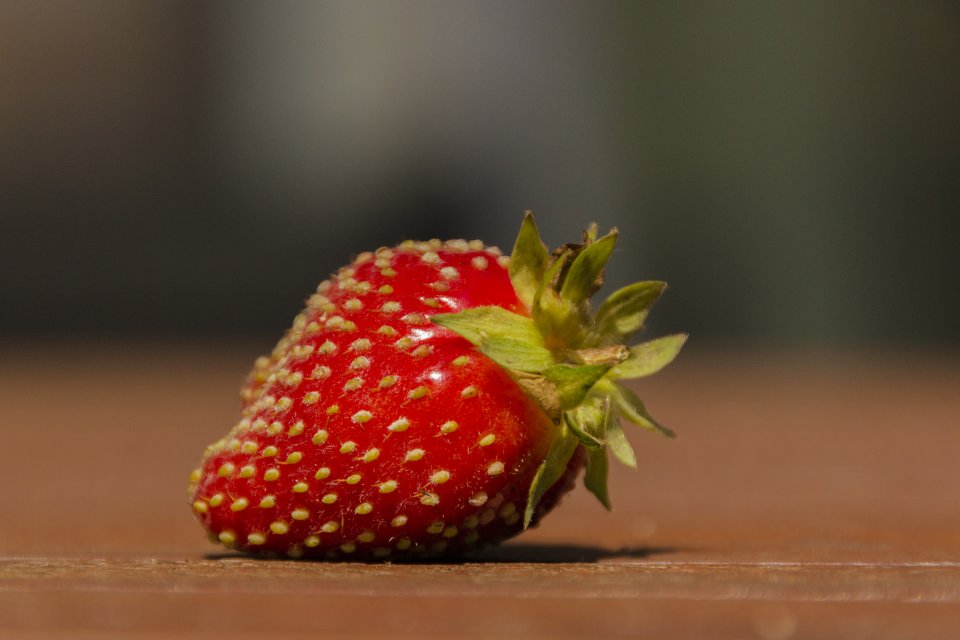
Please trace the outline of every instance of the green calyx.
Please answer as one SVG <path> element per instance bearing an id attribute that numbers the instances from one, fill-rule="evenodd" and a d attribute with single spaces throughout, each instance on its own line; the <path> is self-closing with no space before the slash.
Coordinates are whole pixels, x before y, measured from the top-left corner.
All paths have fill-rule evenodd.
<path id="1" fill-rule="evenodd" d="M 589 298 L 601 288 L 606 264 L 616 244 L 617 230 L 597 239 L 596 225 L 590 225 L 581 244 L 567 244 L 550 253 L 543 243 L 531 213 L 527 212 L 512 252 L 509 273 L 518 297 L 530 310 L 529 317 L 497 307 L 479 307 L 452 314 L 433 315 L 432 321 L 464 337 L 485 355 L 508 370 L 515 380 L 552 420 L 556 428 L 552 444 L 529 489 L 523 526 L 530 524 L 540 499 L 562 476 L 579 445 L 584 447 L 587 455 L 586 486 L 608 510 L 610 505 L 607 487 L 608 450 L 621 462 L 634 469 L 637 459 L 622 429 L 621 420 L 671 437 L 675 434 L 652 418 L 636 394 L 620 382 L 654 374 L 675 359 L 688 335 L 674 334 L 628 347 L 623 344 L 642 328 L 648 312 L 667 286 L 659 281 L 638 282 L 615 291 L 592 313 Z"/>

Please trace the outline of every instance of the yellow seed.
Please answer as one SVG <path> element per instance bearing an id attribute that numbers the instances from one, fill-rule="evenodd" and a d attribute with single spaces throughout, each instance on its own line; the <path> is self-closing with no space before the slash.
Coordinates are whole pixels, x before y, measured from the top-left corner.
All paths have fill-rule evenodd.
<path id="1" fill-rule="evenodd" d="M 267 429 L 267 433 L 272 436 L 275 436 L 282 432 L 285 426 L 279 421 L 273 421 Z"/>
<path id="2" fill-rule="evenodd" d="M 427 533 L 432 534 L 438 534 L 442 532 L 445 527 L 445 523 L 442 521 L 434 521 L 426 530 Z"/>
<path id="3" fill-rule="evenodd" d="M 236 537 L 235 533 L 229 530 L 224 530 L 219 533 L 218 538 L 223 544 L 228 546 L 233 545 L 236 541 Z"/>
<path id="4" fill-rule="evenodd" d="M 337 493 L 329 493 L 322 496 L 321 501 L 325 504 L 334 504 L 337 500 Z"/>
<path id="5" fill-rule="evenodd" d="M 250 502 L 245 498 L 242 497 L 235 500 L 231 503 L 230 508 L 232 511 L 237 512 L 241 511 L 247 508 Z"/>
<path id="6" fill-rule="evenodd" d="M 262 478 L 266 481 L 276 481 L 280 476 L 280 471 L 275 468 L 270 468 L 265 471 Z"/>
<path id="7" fill-rule="evenodd" d="M 281 521 L 276 521 L 271 523 L 269 527 L 272 532 L 279 535 L 287 534 L 289 527 L 285 522 Z"/>
<path id="8" fill-rule="evenodd" d="M 391 520 L 390 525 L 391 527 L 398 528 L 403 526 L 407 524 L 408 519 L 406 515 L 398 515 Z"/>
<path id="9" fill-rule="evenodd" d="M 395 375 L 388 375 L 381 379 L 379 384 L 379 388 L 384 389 L 388 388 L 394 385 L 399 379 L 399 377 Z"/>
<path id="10" fill-rule="evenodd" d="M 266 541 L 266 536 L 262 533 L 255 532 L 249 534 L 247 538 L 247 542 L 252 545 L 263 545 Z"/>
<path id="11" fill-rule="evenodd" d="M 452 420 L 446 422 L 441 426 L 440 431 L 444 434 L 449 434 L 455 432 L 459 426 L 457 422 Z"/>
<path id="12" fill-rule="evenodd" d="M 360 388 L 363 383 L 363 378 L 355 377 L 350 379 L 344 384 L 343 389 L 345 391 L 352 391 Z"/>
<path id="13" fill-rule="evenodd" d="M 470 358 L 467 356 L 459 356 L 452 361 L 452 364 L 457 367 L 462 367 L 470 362 Z"/>
<path id="14" fill-rule="evenodd" d="M 326 413 L 329 415 L 333 415 L 338 413 L 339 411 L 339 406 L 335 404 L 327 408 Z"/>
<path id="15" fill-rule="evenodd" d="M 478 394 L 478 390 L 475 386 L 471 385 L 463 389 L 461 393 L 461 398 L 475 398 Z"/>
<path id="16" fill-rule="evenodd" d="M 253 441 L 245 441 L 241 447 L 241 452 L 245 454 L 250 455 L 256 453 L 257 449 L 257 443 Z"/>
<path id="17" fill-rule="evenodd" d="M 311 371 L 311 378 L 316 379 L 324 379 L 330 376 L 332 372 L 331 368 L 327 366 L 323 365 L 318 365 Z"/>
<path id="18" fill-rule="evenodd" d="M 450 478 L 450 472 L 446 470 L 439 470 L 430 475 L 430 482 L 434 484 L 442 484 L 447 482 Z"/>
<path id="19" fill-rule="evenodd" d="M 320 395 L 318 391 L 312 391 L 305 394 L 303 398 L 303 404 L 307 405 L 311 405 L 315 404 L 319 401 Z"/>
<path id="20" fill-rule="evenodd" d="M 379 489 L 380 493 L 391 493 L 397 489 L 398 483 L 394 480 L 390 480 L 384 482 L 379 485 Z"/>
<path id="21" fill-rule="evenodd" d="M 261 452 L 262 457 L 273 457 L 277 455 L 278 451 L 277 447 L 272 445 L 265 447 Z"/>
<path id="22" fill-rule="evenodd" d="M 372 414 L 368 411 L 364 410 L 360 410 L 353 415 L 351 419 L 354 423 L 358 423 L 362 424 L 367 422 L 373 418 Z"/>
<path id="23" fill-rule="evenodd" d="M 397 331 L 388 325 L 383 325 L 378 329 L 378 333 L 385 336 L 390 337 L 397 335 Z"/>
<path id="24" fill-rule="evenodd" d="M 329 355 L 335 352 L 337 348 L 336 345 L 329 340 L 327 340 L 318 347 L 317 352 L 323 355 Z"/>
<path id="25" fill-rule="evenodd" d="M 276 500 L 275 496 L 271 495 L 267 495 L 260 501 L 259 506 L 261 508 L 272 508 L 276 506 Z"/>
<path id="26" fill-rule="evenodd" d="M 489 465 L 487 471 L 488 475 L 494 476 L 502 474 L 505 469 L 503 462 L 497 461 Z"/>
<path id="27" fill-rule="evenodd" d="M 376 448 L 372 448 L 363 454 L 362 461 L 368 463 L 374 461 L 378 458 L 380 454 L 380 450 Z"/>
<path id="28" fill-rule="evenodd" d="M 322 444 L 326 442 L 329 434 L 326 430 L 320 429 L 314 435 L 312 439 L 313 444 L 318 445 Z"/>
<path id="29" fill-rule="evenodd" d="M 236 466 L 232 463 L 227 462 L 221 465 L 218 470 L 218 476 L 223 477 L 228 477 L 232 475 L 236 470 Z"/>
<path id="30" fill-rule="evenodd" d="M 394 290 L 392 286 L 388 285 L 382 285 L 378 290 L 379 294 L 387 295 L 392 294 Z"/>
<path id="31" fill-rule="evenodd" d="M 396 549 L 401 550 L 401 551 L 406 550 L 410 548 L 412 544 L 410 540 L 406 538 L 400 538 L 395 545 Z"/>
<path id="32" fill-rule="evenodd" d="M 313 535 L 306 537 L 303 542 L 304 546 L 311 548 L 318 546 L 320 544 L 320 540 L 319 536 Z"/>
<path id="33" fill-rule="evenodd" d="M 421 385 L 412 390 L 408 394 L 408 399 L 419 399 L 425 397 L 429 392 L 429 388 L 423 385 Z"/>
<path id="34" fill-rule="evenodd" d="M 387 429 L 392 432 L 402 432 L 408 429 L 410 425 L 410 421 L 405 418 L 400 418 L 389 425 Z"/>
<path id="35" fill-rule="evenodd" d="M 300 452 L 294 451 L 287 456 L 286 461 L 287 464 L 295 464 L 301 461 L 302 455 Z"/>
<path id="36" fill-rule="evenodd" d="M 423 449 L 418 448 L 416 449 L 412 449 L 408 451 L 405 456 L 405 461 L 417 461 L 423 458 L 425 454 Z"/>
<path id="37" fill-rule="evenodd" d="M 452 538 L 456 536 L 459 532 L 457 526 L 452 525 L 447 527 L 443 530 L 442 535 L 445 538 Z"/>
<path id="38" fill-rule="evenodd" d="M 295 520 L 306 520 L 309 516 L 310 513 L 309 510 L 303 508 L 299 508 L 291 511 L 291 518 Z"/>
<path id="39" fill-rule="evenodd" d="M 348 454 L 353 452 L 356 448 L 356 443 L 352 441 L 344 442 L 340 448 L 340 454 Z"/>
<path id="40" fill-rule="evenodd" d="M 357 541 L 363 543 L 368 543 L 373 541 L 376 537 L 374 533 L 370 531 L 365 531 L 357 536 Z"/>
<path id="41" fill-rule="evenodd" d="M 432 493 L 425 493 L 421 495 L 420 503 L 424 505 L 429 506 L 436 506 L 439 502 L 439 495 Z"/>
<path id="42" fill-rule="evenodd" d="M 361 479 L 361 474 L 352 474 L 345 479 L 346 484 L 354 485 L 358 483 Z"/>
<path id="43" fill-rule="evenodd" d="M 340 550 L 348 554 L 352 553 L 356 551 L 356 547 L 355 543 L 351 542 L 347 542 L 340 545 Z"/>
<path id="44" fill-rule="evenodd" d="M 339 528 L 339 523 L 335 521 L 328 521 L 321 527 L 321 531 L 325 533 L 332 533 L 336 532 Z"/>
<path id="45" fill-rule="evenodd" d="M 239 474 L 241 478 L 250 478 L 256 476 L 256 468 L 252 465 L 246 465 L 242 467 Z"/>
<path id="46" fill-rule="evenodd" d="M 348 349 L 355 351 L 365 351 L 371 348 L 371 340 L 364 338 L 360 338 L 351 343 Z"/>
<path id="47" fill-rule="evenodd" d="M 365 502 L 358 505 L 355 509 L 355 513 L 360 515 L 364 515 L 368 514 L 373 511 L 373 505 L 367 502 Z"/>
<path id="48" fill-rule="evenodd" d="M 208 502 L 210 506 L 215 507 L 219 507 L 223 502 L 224 498 L 223 494 L 217 493 L 210 498 Z"/>
<path id="49" fill-rule="evenodd" d="M 202 472 L 200 468 L 192 470 L 189 476 L 189 484 L 197 484 L 200 480 L 202 476 Z"/>
<path id="50" fill-rule="evenodd" d="M 316 480 L 321 480 L 325 479 L 330 476 L 331 470 L 327 467 L 322 467 L 317 470 L 314 476 Z"/>
<path id="51" fill-rule="evenodd" d="M 207 504 L 201 500 L 196 500 L 193 504 L 193 509 L 199 513 L 208 513 L 208 508 Z"/>
<path id="52" fill-rule="evenodd" d="M 479 446 L 486 447 L 492 445 L 495 441 L 496 437 L 492 434 L 488 434 L 481 438 L 478 442 Z"/>
<path id="53" fill-rule="evenodd" d="M 309 484 L 302 482 L 295 483 L 292 488 L 292 491 L 296 493 L 306 493 L 309 489 Z"/>

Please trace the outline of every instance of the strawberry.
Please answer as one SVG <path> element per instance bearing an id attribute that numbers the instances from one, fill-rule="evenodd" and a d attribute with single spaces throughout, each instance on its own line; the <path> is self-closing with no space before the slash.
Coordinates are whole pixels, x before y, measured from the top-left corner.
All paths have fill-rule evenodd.
<path id="1" fill-rule="evenodd" d="M 604 266 L 616 243 L 616 230 L 599 239 L 593 225 L 580 245 L 566 245 L 548 255 L 531 215 L 527 214 L 510 259 L 477 241 L 411 242 L 362 254 L 319 287 L 270 356 L 260 357 L 242 390 L 242 417 L 226 437 L 206 448 L 202 466 L 191 474 L 190 496 L 194 513 L 216 542 L 251 553 L 297 557 L 389 559 L 454 555 L 505 539 L 538 522 L 573 485 L 576 474 L 586 465 L 585 485 L 609 508 L 606 485 L 607 449 L 624 464 L 637 464 L 616 415 L 645 428 L 670 435 L 619 380 L 649 375 L 673 360 L 687 336 L 678 334 L 626 348 L 622 342 L 642 327 L 646 314 L 666 285 L 660 282 L 641 282 L 616 291 L 592 314 L 587 300 L 601 286 Z"/>

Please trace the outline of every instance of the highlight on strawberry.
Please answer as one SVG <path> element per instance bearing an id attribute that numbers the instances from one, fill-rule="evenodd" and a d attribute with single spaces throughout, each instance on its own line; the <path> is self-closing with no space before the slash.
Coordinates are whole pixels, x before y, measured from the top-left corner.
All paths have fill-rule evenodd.
<path id="1" fill-rule="evenodd" d="M 625 381 L 653 374 L 673 360 L 688 337 L 681 333 L 626 346 L 666 287 L 662 281 L 641 281 L 615 291 L 593 311 L 588 299 L 602 286 L 605 266 L 617 241 L 617 230 L 599 238 L 595 224 L 586 231 L 581 244 L 566 244 L 550 253 L 543 244 L 532 215 L 527 212 L 510 258 L 476 240 L 410 242 L 361 254 L 319 286 L 271 354 L 258 359 L 242 390 L 242 416 L 227 435 L 205 449 L 201 466 L 191 474 L 189 492 L 193 512 L 215 543 L 254 554 L 298 558 L 384 560 L 448 557 L 500 542 L 538 523 L 573 486 L 583 467 L 585 485 L 608 509 L 608 454 L 631 468 L 637 461 L 622 428 L 622 421 L 671 437 L 672 432 L 653 419 Z"/>

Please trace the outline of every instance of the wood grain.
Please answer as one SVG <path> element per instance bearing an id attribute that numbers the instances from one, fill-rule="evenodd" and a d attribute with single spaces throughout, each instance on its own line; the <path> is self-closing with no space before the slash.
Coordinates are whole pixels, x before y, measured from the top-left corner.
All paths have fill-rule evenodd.
<path id="1" fill-rule="evenodd" d="M 960 638 L 960 359 L 946 356 L 737 354 L 690 352 L 665 373 L 636 386 L 652 411 L 681 434 L 675 442 L 642 433 L 631 435 L 640 459 L 640 471 L 615 470 L 612 480 L 613 513 L 607 513 L 580 489 L 538 529 L 511 543 L 455 563 L 375 565 L 253 560 L 221 552 L 206 541 L 186 505 L 186 477 L 204 445 L 226 431 L 237 413 L 237 386 L 254 354 L 267 345 L 111 345 L 4 346 L 0 351 L 0 428 L 4 451 L 0 471 L 5 510 L 0 526 L 0 637 L 265 637 L 484 637 Z"/>

